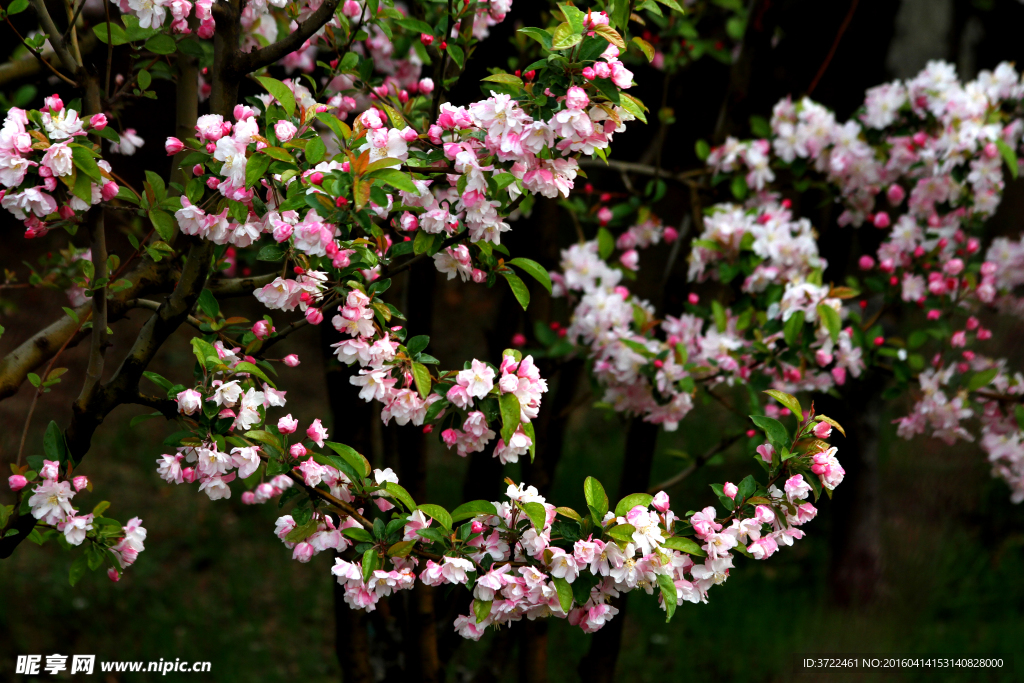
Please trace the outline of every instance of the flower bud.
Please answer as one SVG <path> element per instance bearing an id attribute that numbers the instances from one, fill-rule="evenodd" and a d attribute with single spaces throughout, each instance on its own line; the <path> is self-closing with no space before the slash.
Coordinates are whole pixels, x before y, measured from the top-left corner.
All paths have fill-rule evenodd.
<path id="1" fill-rule="evenodd" d="M 692 305 L 697 305 L 700 299 L 699 295 L 691 292 L 687 298 L 688 302 Z"/>
<path id="2" fill-rule="evenodd" d="M 181 140 L 175 137 L 167 137 L 165 144 L 165 150 L 168 156 L 172 156 L 180 152 L 184 149 L 184 145 Z"/>
<path id="3" fill-rule="evenodd" d="M 220 182 L 219 178 L 211 177 L 207 179 L 206 184 L 209 189 L 216 190 L 219 186 Z"/>
<path id="4" fill-rule="evenodd" d="M 900 184 L 895 184 L 890 185 L 886 192 L 887 199 L 891 205 L 896 206 L 902 203 L 906 195 L 904 188 Z"/>
<path id="5" fill-rule="evenodd" d="M 512 336 L 510 344 L 514 347 L 521 347 L 525 345 L 527 341 L 526 337 L 521 333 L 517 333 Z"/>
<path id="6" fill-rule="evenodd" d="M 887 212 L 880 211 L 875 214 L 873 218 L 873 224 L 876 228 L 883 229 L 889 227 L 891 223 L 890 218 Z"/>
<path id="7" fill-rule="evenodd" d="M 44 98 L 44 106 L 53 114 L 59 113 L 64 107 L 63 103 L 59 95 L 55 93 L 52 96 Z"/>
<path id="8" fill-rule="evenodd" d="M 119 186 L 114 181 L 109 181 L 104 184 L 101 190 L 101 197 L 103 201 L 110 201 L 116 197 L 119 191 Z"/>
<path id="9" fill-rule="evenodd" d="M 473 282 L 478 284 L 482 284 L 487 281 L 487 273 L 480 269 L 474 268 L 471 275 Z"/>
<path id="10" fill-rule="evenodd" d="M 275 328 L 265 320 L 259 320 L 253 325 L 252 330 L 257 339 L 262 340 L 266 339 L 271 334 L 275 331 Z"/>
<path id="11" fill-rule="evenodd" d="M 582 73 L 583 78 L 588 81 L 592 81 L 596 78 L 596 74 L 594 68 L 589 66 L 583 68 Z"/>
<path id="12" fill-rule="evenodd" d="M 323 314 L 319 308 L 311 307 L 305 311 L 305 317 L 308 323 L 315 325 L 319 325 L 323 320 Z"/>
<path id="13" fill-rule="evenodd" d="M 74 208 L 73 210 L 69 205 L 64 205 L 59 208 L 59 214 L 62 219 L 69 220 L 75 216 Z"/>
<path id="14" fill-rule="evenodd" d="M 204 171 L 202 165 L 197 164 L 193 167 L 192 172 L 194 176 L 199 176 L 203 175 Z"/>
<path id="15" fill-rule="evenodd" d="M 475 534 L 483 532 L 486 528 L 482 523 L 474 519 L 471 525 L 471 532 Z"/>
<path id="16" fill-rule="evenodd" d="M 89 484 L 88 478 L 85 476 L 77 476 L 73 478 L 72 482 L 76 492 L 80 492 L 81 490 L 86 488 Z"/>
<path id="17" fill-rule="evenodd" d="M 735 499 L 738 492 L 738 488 L 736 484 L 730 482 L 726 482 L 723 486 L 723 493 L 731 499 Z"/>
<path id="18" fill-rule="evenodd" d="M 113 567 L 108 567 L 107 574 L 109 579 L 114 582 L 119 582 L 120 578 L 120 574 L 117 569 Z"/>
<path id="19" fill-rule="evenodd" d="M 107 126 L 108 122 L 107 118 L 104 113 L 94 114 L 90 119 L 90 127 L 96 131 L 101 131 Z"/>
<path id="20" fill-rule="evenodd" d="M 289 453 L 295 458 L 299 458 L 304 456 L 307 454 L 307 450 L 301 443 L 297 443 L 290 446 Z"/>
<path id="21" fill-rule="evenodd" d="M 422 78 L 418 83 L 418 88 L 419 92 L 425 95 L 430 95 L 433 91 L 435 87 L 433 80 L 430 78 Z"/>
<path id="22" fill-rule="evenodd" d="M 659 491 L 654 497 L 651 504 L 655 509 L 664 514 L 670 507 L 670 500 L 668 494 L 664 491 Z"/>
<path id="23" fill-rule="evenodd" d="M 664 229 L 663 234 L 663 238 L 666 243 L 673 243 L 677 239 L 679 234 L 677 230 L 673 227 L 669 226 Z"/>
<path id="24" fill-rule="evenodd" d="M 19 474 L 15 474 L 8 478 L 9 487 L 10 487 L 12 491 L 16 492 L 25 487 L 28 483 L 27 478 Z"/>
<path id="25" fill-rule="evenodd" d="M 284 143 L 293 139 L 297 132 L 297 129 L 295 125 L 289 121 L 285 120 L 278 120 L 274 126 L 274 132 L 280 143 Z"/>
<path id="26" fill-rule="evenodd" d="M 242 503 L 246 505 L 253 505 L 256 501 L 256 497 L 254 491 L 247 491 L 242 494 L 241 499 Z"/>
<path id="27" fill-rule="evenodd" d="M 290 354 L 285 356 L 283 360 L 286 366 L 291 367 L 296 367 L 301 363 L 297 354 Z"/>
<path id="28" fill-rule="evenodd" d="M 344 15 L 350 19 L 358 19 L 361 15 L 363 10 L 356 0 L 346 0 L 342 9 Z"/>
<path id="29" fill-rule="evenodd" d="M 423 32 L 420 36 L 420 42 L 425 46 L 429 46 L 433 44 L 434 40 L 434 36 Z"/>
<path id="30" fill-rule="evenodd" d="M 323 175 L 320 171 L 315 171 L 307 177 L 310 183 L 314 185 L 320 186 L 323 181 Z"/>
<path id="31" fill-rule="evenodd" d="M 826 422 L 818 422 L 813 429 L 813 432 L 816 437 L 820 439 L 827 439 L 830 437 L 832 429 L 830 424 Z"/>

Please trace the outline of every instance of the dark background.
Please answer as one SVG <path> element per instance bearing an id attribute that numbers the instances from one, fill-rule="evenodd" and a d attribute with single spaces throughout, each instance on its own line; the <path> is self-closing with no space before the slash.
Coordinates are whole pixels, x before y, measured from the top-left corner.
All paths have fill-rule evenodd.
<path id="1" fill-rule="evenodd" d="M 905 413 L 909 403 L 881 404 L 875 387 L 854 388 L 853 397 L 826 410 L 849 427 L 852 441 L 835 440 L 850 475 L 832 502 L 823 501 L 806 539 L 762 564 L 739 558 L 729 582 L 710 591 L 709 605 L 683 605 L 668 625 L 654 598 L 637 591 L 630 598 L 616 680 L 643 681 L 710 680 L 791 681 L 795 658 L 806 653 L 898 653 L 937 656 L 1004 657 L 1002 671 L 924 670 L 858 675 L 848 680 L 1019 680 L 1024 674 L 1021 609 L 1024 598 L 1024 515 L 1002 482 L 991 479 L 981 450 L 971 444 L 897 440 L 891 420 Z M 129 429 L 128 420 L 144 409 L 122 406 L 104 423 L 82 472 L 94 480 L 97 492 L 79 496 L 84 508 L 108 498 L 121 520 L 138 514 L 149 531 L 146 550 L 118 585 L 95 573 L 72 589 L 66 580 L 70 557 L 55 546 L 22 545 L 0 568 L 0 681 L 10 677 L 16 654 L 86 653 L 108 660 L 212 660 L 212 680 L 339 680 L 330 556 L 323 553 L 307 565 L 297 564 L 272 532 L 277 503 L 246 508 L 237 500 L 212 502 L 189 486 L 166 486 L 154 472 L 169 426 L 155 419 Z M 749 135 L 748 116 L 767 115 L 780 97 L 807 93 L 849 15 L 849 24 L 812 95 L 846 119 L 861 102 L 866 87 L 913 75 L 930 59 L 950 59 L 964 79 L 1021 55 L 1024 6 L 1014 0 L 965 2 L 961 0 L 860 0 L 853 9 L 847 0 L 753 1 L 744 49 L 732 69 L 707 58 L 673 80 L 666 99 L 678 120 L 663 137 L 662 164 L 671 171 L 697 167 L 694 140 Z M 449 368 L 470 357 L 492 358 L 516 331 L 531 330 L 505 291 L 452 285 L 421 270 L 411 284 L 396 281 L 395 297 L 414 297 L 423 281 L 434 290 L 432 313 L 409 323 L 413 333 L 432 333 L 432 352 Z M 332 409 L 328 389 L 347 392 L 347 377 L 323 364 L 319 332 L 308 330 L 281 345 L 281 353 L 299 352 L 303 365 L 281 373 L 291 412 L 304 423 L 321 416 L 336 440 L 367 438 L 375 467 L 392 463 L 404 437 L 379 427 L 375 416 Z M 613 483 L 635 454 L 625 448 L 629 422 L 594 409 L 584 379 L 572 400 L 550 497 L 559 504 L 580 505 L 585 475 Z M 661 481 L 683 467 L 679 453 L 701 454 L 740 423 L 715 404 L 699 406 L 677 432 L 659 436 L 651 481 Z M 518 627 L 456 649 L 447 667 L 448 680 L 529 680 L 518 664 Z M 14 289 L 2 292 L 0 352 L 5 353 L 59 314 L 66 301 L 62 292 Z M 172 87 L 158 84 L 158 101 L 141 101 L 129 119 L 148 143 L 135 157 L 115 160 L 115 169 L 130 180 L 145 168 L 164 169 L 162 140 L 171 126 Z M 573 241 L 572 225 L 554 203 L 539 203 L 532 217 L 515 225 L 507 240 L 514 254 L 536 249 L 535 229 L 545 230 L 537 260 L 554 267 L 558 248 Z M 834 214 L 815 197 L 797 198 L 800 211 L 816 221 L 831 268 L 825 277 L 838 280 L 871 236 L 833 226 Z M 731 450 L 670 491 L 677 513 L 713 502 L 707 483 L 740 478 L 750 470 L 745 456 Z M 84 347 L 66 352 L 67 384 L 40 400 L 25 452 L 41 451 L 42 428 L 50 418 L 64 425 L 84 367 Z M 469 461 L 461 459 L 429 440 L 426 490 L 431 500 L 452 508 L 460 500 Z M 552 619 L 547 644 L 551 681 L 573 680 L 593 637 Z M 17 223 L 5 213 L 0 219 L 9 246 L 0 257 L 3 266 L 24 273 L 23 263 L 68 243 L 63 231 L 27 244 Z M 684 263 L 678 265 L 664 287 L 659 278 L 665 255 L 644 254 L 638 292 L 663 299 L 666 312 L 687 292 Z M 0 405 L 0 461 L 13 461 L 33 390 L 29 385 Z M 657 127 L 655 118 L 615 139 L 614 159 L 642 160 Z M 180 381 L 192 358 L 184 333 L 169 341 L 153 369 Z M 505 23 L 494 29 L 485 49 L 501 49 L 518 21 L 536 25 L 537 5 L 519 0 Z M 1022 213 L 1020 185 L 1010 185 L 992 232 L 1017 234 Z M 661 96 L 661 75 L 637 67 L 638 95 L 654 109 Z M 991 320 L 1005 355 L 1020 361 L 1017 322 Z M 115 324 L 113 358 L 130 344 L 145 312 Z M 400 663 L 375 644 L 372 661 L 378 676 L 403 681 Z M 451 97 L 460 104 L 475 99 L 487 52 Z M 672 190 L 657 211 L 673 224 L 690 208 L 683 192 Z M 520 480 L 520 467 L 510 466 L 470 497 L 495 497 L 502 475 Z M 566 320 L 535 291 L 537 318 Z M 240 299 L 224 305 L 239 315 L 257 316 L 254 302 Z M 616 175 L 591 174 L 598 188 L 619 189 Z M 38 107 L 44 93 L 61 88 L 40 81 Z"/>

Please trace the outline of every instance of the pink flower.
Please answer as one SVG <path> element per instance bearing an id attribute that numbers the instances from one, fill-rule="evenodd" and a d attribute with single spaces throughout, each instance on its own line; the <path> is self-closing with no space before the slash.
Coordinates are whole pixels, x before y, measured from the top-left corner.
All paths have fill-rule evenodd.
<path id="1" fill-rule="evenodd" d="M 172 156 L 180 152 L 184 149 L 184 145 L 181 140 L 175 137 L 168 137 L 165 142 L 165 150 L 168 156 Z"/>
<path id="2" fill-rule="evenodd" d="M 756 451 L 761 457 L 763 461 L 770 464 L 771 463 L 775 452 L 773 446 L 770 444 L 766 443 L 757 447 Z"/>
<path id="3" fill-rule="evenodd" d="M 77 476 L 73 478 L 72 482 L 76 492 L 80 492 L 82 489 L 86 488 L 89 484 L 88 478 L 85 476 Z"/>
<path id="4" fill-rule="evenodd" d="M 178 393 L 176 398 L 179 412 L 187 415 L 191 415 L 198 411 L 202 405 L 202 395 L 197 391 L 193 389 L 187 389 Z"/>
<path id="5" fill-rule="evenodd" d="M 308 452 L 306 448 L 300 443 L 295 443 L 289 448 L 289 452 L 293 458 L 299 458 L 305 456 Z"/>
<path id="6" fill-rule="evenodd" d="M 566 107 L 571 110 L 583 110 L 589 103 L 589 98 L 583 88 L 576 86 L 568 88 L 565 101 Z"/>
<path id="7" fill-rule="evenodd" d="M 820 439 L 826 439 L 830 437 L 832 429 L 830 424 L 826 422 L 818 422 L 813 429 L 814 436 Z"/>
<path id="8" fill-rule="evenodd" d="M 9 476 L 8 480 L 9 486 L 13 492 L 15 492 L 20 490 L 26 486 L 28 482 L 27 478 L 19 474 Z"/>
<path id="9" fill-rule="evenodd" d="M 291 367 L 296 367 L 301 363 L 297 354 L 290 354 L 282 359 L 286 366 Z"/>
<path id="10" fill-rule="evenodd" d="M 306 433 L 308 437 L 320 447 L 324 448 L 324 440 L 328 438 L 328 431 L 323 427 L 320 419 L 315 419 L 311 425 L 307 428 Z"/>
<path id="11" fill-rule="evenodd" d="M 297 134 L 297 129 L 295 125 L 289 121 L 285 120 L 279 120 L 274 127 L 274 131 L 278 141 L 282 144 L 291 140 Z"/>
<path id="12" fill-rule="evenodd" d="M 100 113 L 92 116 L 90 120 L 90 125 L 92 129 L 98 131 L 103 130 L 107 126 L 108 122 L 107 118 L 104 113 Z"/>
<path id="13" fill-rule="evenodd" d="M 101 196 L 103 201 L 110 201 L 116 197 L 119 191 L 119 187 L 117 183 L 112 181 L 109 181 L 104 184 L 101 190 Z"/>
<path id="14" fill-rule="evenodd" d="M 297 430 L 298 424 L 298 420 L 293 418 L 290 413 L 284 417 L 280 418 L 277 425 L 278 429 L 281 434 L 292 434 Z"/>
<path id="15" fill-rule="evenodd" d="M 663 491 L 659 491 L 654 497 L 651 504 L 657 510 L 662 513 L 664 513 L 670 508 L 670 500 L 668 494 Z"/>
<path id="16" fill-rule="evenodd" d="M 723 487 L 723 493 L 731 499 L 735 499 L 738 492 L 738 488 L 735 484 L 730 482 L 726 482 Z"/>

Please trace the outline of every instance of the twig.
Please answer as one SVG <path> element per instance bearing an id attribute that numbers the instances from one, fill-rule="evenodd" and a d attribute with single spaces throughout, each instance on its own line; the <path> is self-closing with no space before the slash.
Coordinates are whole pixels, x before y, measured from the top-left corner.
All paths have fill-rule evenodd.
<path id="1" fill-rule="evenodd" d="M 808 88 L 807 95 L 812 93 L 823 76 L 835 54 L 839 45 L 840 41 L 852 20 L 854 14 L 860 0 L 852 0 L 848 11 L 842 23 L 826 57 Z"/>
<path id="2" fill-rule="evenodd" d="M 41 53 L 30 46 L 21 35 L 10 21 L 7 16 L 6 21 L 24 45 L 33 55 L 38 60 L 49 69 L 57 76 L 64 81 L 74 87 L 78 87 L 78 83 L 61 73 L 46 60 Z"/>
<path id="3" fill-rule="evenodd" d="M 741 433 L 724 439 L 706 453 L 699 457 L 692 463 L 676 475 L 660 483 L 649 488 L 649 493 L 654 494 L 658 492 L 669 488 L 683 481 L 699 468 L 705 464 L 714 456 L 723 451 L 742 438 L 743 434 Z"/>

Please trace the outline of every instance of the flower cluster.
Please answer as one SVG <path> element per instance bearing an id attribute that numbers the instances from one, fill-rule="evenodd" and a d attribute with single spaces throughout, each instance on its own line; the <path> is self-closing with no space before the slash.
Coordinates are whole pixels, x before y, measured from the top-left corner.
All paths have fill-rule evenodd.
<path id="1" fill-rule="evenodd" d="M 88 141 L 87 134 L 104 130 L 108 122 L 102 113 L 82 121 L 78 112 L 65 106 L 57 95 L 47 98 L 44 109 L 28 111 L 13 107 L 8 110 L 0 134 L 0 183 L 4 188 L 0 193 L 0 205 L 24 224 L 26 238 L 42 237 L 53 227 L 76 222 L 78 214 L 103 201 L 109 201 L 118 194 L 119 188 L 110 175 L 111 166 L 104 160 L 95 158 L 99 148 Z"/>

